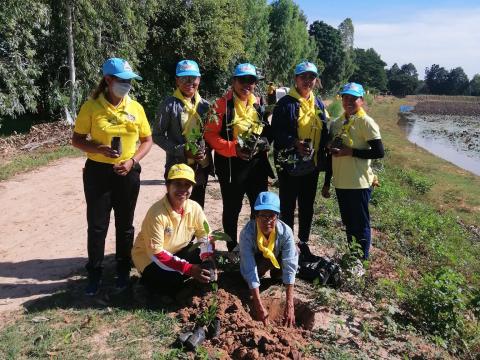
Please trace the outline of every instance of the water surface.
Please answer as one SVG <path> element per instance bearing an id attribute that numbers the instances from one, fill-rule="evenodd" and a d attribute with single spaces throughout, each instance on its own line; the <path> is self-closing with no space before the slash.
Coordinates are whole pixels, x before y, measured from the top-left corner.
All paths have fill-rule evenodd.
<path id="1" fill-rule="evenodd" d="M 425 149 L 433 154 L 446 160 L 476 175 L 480 176 L 480 118 L 476 117 L 433 115 L 418 115 L 411 113 L 401 114 L 398 124 L 404 130 L 409 141 Z"/>

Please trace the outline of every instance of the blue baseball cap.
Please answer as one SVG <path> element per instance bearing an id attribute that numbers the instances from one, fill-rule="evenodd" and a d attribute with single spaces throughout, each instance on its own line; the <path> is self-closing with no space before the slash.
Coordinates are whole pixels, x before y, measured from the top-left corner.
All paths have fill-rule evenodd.
<path id="1" fill-rule="evenodd" d="M 195 61 L 191 60 L 182 60 L 177 63 L 176 70 L 176 77 L 189 76 L 201 77 L 198 64 Z"/>
<path id="2" fill-rule="evenodd" d="M 102 67 L 103 74 L 104 76 L 108 75 L 117 77 L 121 79 L 127 79 L 125 80 L 131 79 L 142 80 L 142 77 L 132 71 L 130 64 L 126 60 L 119 58 L 108 58 L 104 63 Z"/>
<path id="3" fill-rule="evenodd" d="M 295 68 L 295 75 L 298 75 L 307 72 L 311 72 L 318 76 L 318 71 L 317 67 L 313 63 L 306 61 L 299 63 Z"/>
<path id="4" fill-rule="evenodd" d="M 258 78 L 257 72 L 255 66 L 249 63 L 242 63 L 244 64 L 239 64 L 235 67 L 233 76 L 235 77 L 248 76 L 254 76 L 257 80 Z"/>
<path id="5" fill-rule="evenodd" d="M 341 95 L 348 94 L 349 94 L 356 97 L 363 97 L 365 93 L 364 89 L 362 85 L 354 82 L 349 83 L 345 84 L 340 92 Z"/>
<path id="6" fill-rule="evenodd" d="M 273 211 L 277 213 L 280 213 L 280 200 L 277 194 L 276 194 L 272 192 L 261 192 L 258 196 L 255 202 L 254 206 L 254 210 L 258 211 L 261 210 L 269 210 Z"/>

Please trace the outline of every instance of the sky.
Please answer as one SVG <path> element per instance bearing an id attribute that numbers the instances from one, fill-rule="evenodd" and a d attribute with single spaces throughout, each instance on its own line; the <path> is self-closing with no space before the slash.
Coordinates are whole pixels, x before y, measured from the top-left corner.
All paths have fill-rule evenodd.
<path id="1" fill-rule="evenodd" d="M 448 70 L 458 67 L 462 67 L 470 80 L 475 74 L 480 73 L 480 0 L 460 0 L 456 1 L 446 0 L 427 1 L 423 0 L 382 1 L 372 0 L 349 1 L 321 0 L 294 0 L 304 12 L 310 23 L 316 20 L 323 21 L 336 28 L 347 17 L 352 19 L 354 27 L 354 46 L 358 48 L 373 48 L 387 64 L 388 69 L 396 62 L 400 66 L 410 62 L 415 65 L 420 78 L 424 78 L 425 68 L 437 64 Z"/>

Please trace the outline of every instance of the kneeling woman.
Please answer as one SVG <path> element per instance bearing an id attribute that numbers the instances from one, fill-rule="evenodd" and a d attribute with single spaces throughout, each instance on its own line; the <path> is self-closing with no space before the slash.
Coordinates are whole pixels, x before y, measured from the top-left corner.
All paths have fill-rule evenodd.
<path id="1" fill-rule="evenodd" d="M 258 196 L 254 205 L 255 217 L 247 223 L 240 233 L 240 271 L 250 289 L 253 300 L 253 306 L 255 317 L 266 325 L 268 324 L 268 312 L 261 301 L 259 289 L 261 277 L 269 270 L 272 278 L 281 276 L 283 282 L 286 286 L 286 303 L 284 313 L 284 325 L 291 326 L 295 325 L 294 304 L 294 285 L 298 264 L 298 253 L 295 245 L 293 233 L 290 227 L 277 218 L 280 212 L 280 201 L 277 195 L 271 192 L 261 192 Z"/>
<path id="2" fill-rule="evenodd" d="M 213 245 L 208 242 L 208 236 L 204 226 L 206 219 L 204 212 L 198 203 L 189 199 L 195 180 L 194 170 L 186 164 L 175 164 L 170 169 L 166 180 L 167 193 L 163 198 L 152 205 L 143 221 L 141 230 L 136 239 L 132 251 L 132 258 L 135 266 L 142 276 L 142 283 L 150 293 L 155 293 L 165 295 L 172 295 L 180 289 L 185 279 L 191 277 L 203 283 L 210 282 L 210 271 L 201 266 L 201 262 L 213 261 Z M 203 243 L 192 252 L 189 245 L 193 236 Z"/>

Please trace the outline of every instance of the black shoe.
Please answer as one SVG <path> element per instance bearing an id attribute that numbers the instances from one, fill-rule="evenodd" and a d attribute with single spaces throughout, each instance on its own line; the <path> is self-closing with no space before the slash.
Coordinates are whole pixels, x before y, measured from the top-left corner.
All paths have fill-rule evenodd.
<path id="1" fill-rule="evenodd" d="M 115 284 L 115 288 L 116 292 L 121 292 L 128 288 L 130 278 L 129 274 L 118 274 L 116 280 Z"/>
<path id="2" fill-rule="evenodd" d="M 316 255 L 312 254 L 307 243 L 303 242 L 300 242 L 298 246 L 299 246 L 300 251 L 299 258 L 299 262 L 318 262 L 320 259 L 320 257 Z"/>
<path id="3" fill-rule="evenodd" d="M 89 279 L 89 281 L 85 290 L 85 295 L 88 296 L 94 296 L 98 294 L 101 282 L 102 281 L 98 278 L 91 278 L 93 279 Z"/>

